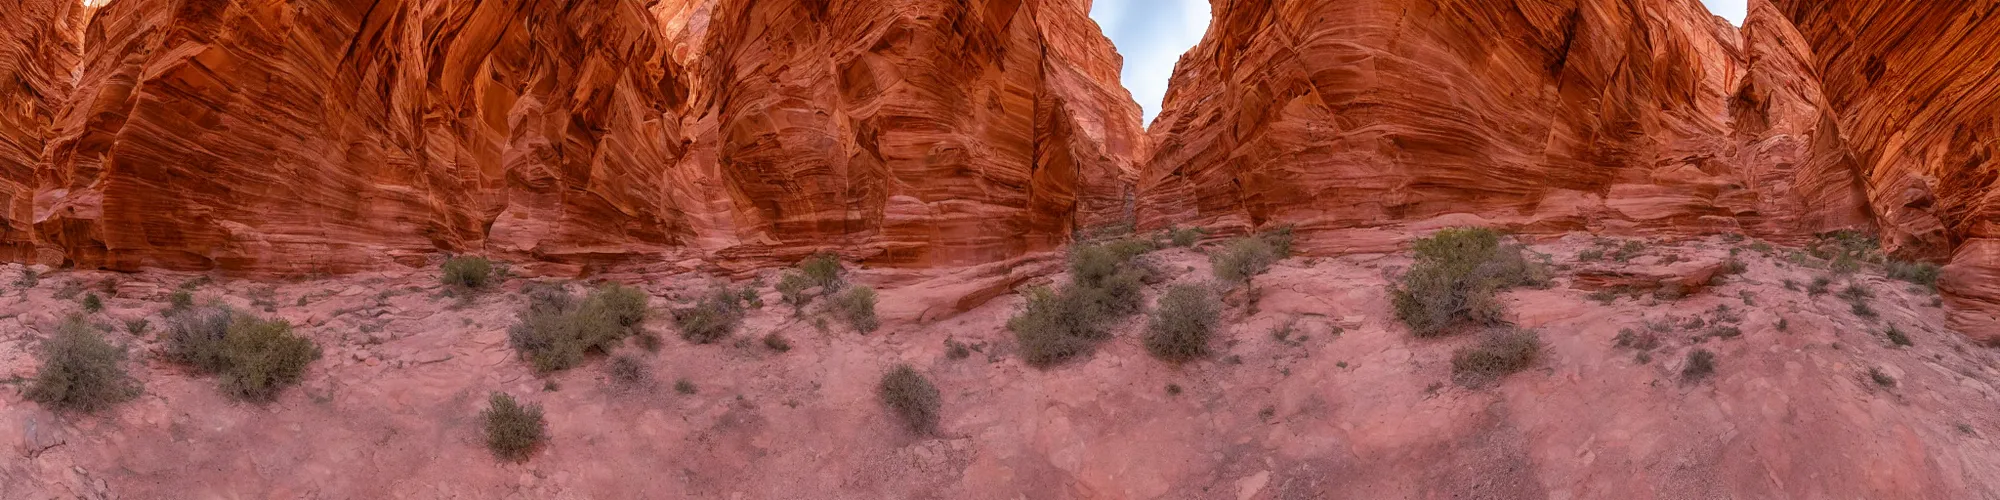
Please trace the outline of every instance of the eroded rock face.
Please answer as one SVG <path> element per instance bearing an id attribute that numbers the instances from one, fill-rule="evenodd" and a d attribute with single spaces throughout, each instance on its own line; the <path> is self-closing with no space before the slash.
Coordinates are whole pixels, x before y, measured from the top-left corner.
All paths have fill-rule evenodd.
<path id="1" fill-rule="evenodd" d="M 77 2 L 62 0 L 20 0 L 0 18 L 0 102 L 7 103 L 0 107 L 0 261 L 18 261 L 32 259 L 35 246 L 31 222 L 35 195 L 35 172 L 52 123 L 71 90 L 68 70 L 76 66 L 85 11 Z"/>
<path id="2" fill-rule="evenodd" d="M 1810 50 L 1788 24 L 1763 10 L 1741 32 L 1711 16 L 1694 0 L 1526 2 L 1264 1 L 1215 0 L 1216 17 L 1203 41 L 1180 61 L 1162 115 L 1150 128 L 1154 146 L 1140 181 L 1142 227 L 1185 222 L 1219 227 L 1298 223 L 1306 250 L 1383 250 L 1425 227 L 1476 223 L 1536 232 L 1575 230 L 1684 233 L 1739 230 L 1773 239 L 1793 239 L 1821 230 L 1869 225 L 1865 203 L 1809 72 Z"/>
<path id="3" fill-rule="evenodd" d="M 1075 226 L 1119 218 L 1139 148 L 1138 109 L 1116 83 L 1118 59 L 1078 1 L 755 2 L 739 0 L 457 1 L 238 0 L 199 2 L 116 0 L 89 15 L 59 0 L 31 0 L 27 17 L 6 19 L 5 70 L 25 83 L 4 91 L 35 98 L 3 117 L 7 247 L 15 260 L 34 252 L 43 263 L 123 269 L 153 266 L 287 272 L 346 272 L 397 262 L 413 263 L 440 250 L 494 253 L 574 264 L 699 252 L 746 263 L 835 247 L 889 265 L 994 261 L 1059 244 Z"/>
<path id="4" fill-rule="evenodd" d="M 2000 224 L 2000 200 L 1994 189 L 2000 170 L 2000 75 L 2000 1 L 1935 2 L 1918 0 L 1867 1 L 1857 0 L 1815 1 L 1779 0 L 1775 5 L 1811 43 L 1819 55 L 1817 69 L 1831 106 L 1867 181 L 1869 202 L 1881 219 L 1886 245 L 1904 255 L 1950 258 L 1942 287 L 1953 313 L 1951 323 L 1956 329 L 1989 340 L 2000 339 Z"/>

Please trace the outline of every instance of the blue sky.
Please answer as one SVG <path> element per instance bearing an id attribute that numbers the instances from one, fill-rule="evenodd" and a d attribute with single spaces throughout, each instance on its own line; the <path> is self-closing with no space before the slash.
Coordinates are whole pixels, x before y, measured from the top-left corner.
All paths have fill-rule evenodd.
<path id="1" fill-rule="evenodd" d="M 1175 64 L 1180 55 L 1200 41 L 1210 19 L 1208 0 L 1095 0 L 1090 14 L 1124 57 L 1122 82 L 1144 110 L 1144 119 L 1148 124 L 1158 112 Z M 1745 0 L 1703 0 L 1710 10 L 1740 26 L 1745 12 Z"/>

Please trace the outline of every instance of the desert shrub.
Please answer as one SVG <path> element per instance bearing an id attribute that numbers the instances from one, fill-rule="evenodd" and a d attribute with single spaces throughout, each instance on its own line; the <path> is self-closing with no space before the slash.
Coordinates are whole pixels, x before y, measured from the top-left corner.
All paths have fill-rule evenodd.
<path id="1" fill-rule="evenodd" d="M 1133 237 L 1106 242 L 1079 246 L 1073 249 L 1069 260 L 1073 289 L 1090 289 L 1095 292 L 1089 294 L 1114 314 L 1128 314 L 1135 311 L 1142 305 L 1144 280 L 1149 273 L 1144 267 L 1135 263 L 1135 258 L 1153 250 L 1151 242 Z"/>
<path id="2" fill-rule="evenodd" d="M 1718 276 L 1725 276 L 1741 274 L 1747 271 L 1747 265 L 1741 260 L 1733 256 L 1723 262 L 1718 272 Z"/>
<path id="3" fill-rule="evenodd" d="M 1622 330 L 1614 339 L 1614 344 L 1619 347 L 1625 347 L 1643 351 L 1653 349 L 1659 346 L 1661 342 L 1658 334 L 1650 330 L 1635 330 L 1628 328 Z"/>
<path id="4" fill-rule="evenodd" d="M 188 310 L 193 307 L 194 303 L 192 292 L 185 290 L 177 290 L 169 294 L 169 299 L 170 311 L 176 312 Z"/>
<path id="5" fill-rule="evenodd" d="M 226 366 L 222 353 L 224 343 L 233 319 L 233 313 L 225 307 L 203 307 L 189 309 L 168 318 L 164 350 L 167 360 L 190 366 L 203 373 L 216 373 L 222 371 Z"/>
<path id="6" fill-rule="evenodd" d="M 1218 279 L 1228 283 L 1241 284 L 1266 271 L 1281 258 L 1274 247 L 1263 238 L 1248 237 L 1231 240 L 1218 251 L 1210 255 L 1214 276 Z"/>
<path id="7" fill-rule="evenodd" d="M 150 321 L 145 318 L 132 318 L 124 321 L 125 328 L 128 333 L 134 335 L 141 335 L 150 327 Z"/>
<path id="8" fill-rule="evenodd" d="M 1533 284 L 1542 280 L 1540 269 L 1526 260 L 1518 247 L 1502 243 L 1497 232 L 1483 228 L 1451 228 L 1414 242 L 1415 262 L 1402 278 L 1400 285 L 1391 290 L 1395 312 L 1419 337 L 1443 334 L 1449 326 L 1462 322 L 1494 324 L 1501 320 L 1502 309 L 1496 298 L 1497 292 L 1510 287 Z"/>
<path id="9" fill-rule="evenodd" d="M 634 387 L 644 384 L 650 377 L 650 370 L 644 362 L 635 356 L 627 355 L 621 355 L 612 358 L 605 368 L 611 380 L 618 385 L 624 387 Z"/>
<path id="10" fill-rule="evenodd" d="M 1715 371 L 1715 357 L 1713 353 L 1704 349 L 1695 349 L 1688 354 L 1681 375 L 1683 380 L 1694 381 L 1709 376 Z"/>
<path id="11" fill-rule="evenodd" d="M 1171 244 L 1176 247 L 1189 247 L 1199 242 L 1202 237 L 1206 235 L 1206 229 L 1199 227 L 1183 228 L 1171 227 L 1167 229 L 1167 235 Z"/>
<path id="12" fill-rule="evenodd" d="M 289 323 L 282 320 L 266 320 L 217 306 L 190 309 L 169 318 L 165 353 L 170 360 L 195 368 L 198 372 L 217 375 L 225 392 L 249 401 L 269 401 L 286 386 L 294 384 L 303 378 L 305 367 L 320 357 L 320 349 L 309 340 L 293 333 Z"/>
<path id="13" fill-rule="evenodd" d="M 1905 347 L 1914 345 L 1913 341 L 1904 333 L 1892 325 L 1885 330 L 1884 335 L 1893 345 Z"/>
<path id="14" fill-rule="evenodd" d="M 1582 261 L 1596 261 L 1604 259 L 1605 255 L 1605 251 L 1600 248 L 1591 248 L 1579 252 L 1577 255 L 1577 260 Z"/>
<path id="15" fill-rule="evenodd" d="M 647 313 L 647 297 L 639 290 L 613 283 L 601 286 L 581 299 L 559 286 L 539 285 L 528 288 L 528 304 L 518 314 L 518 323 L 509 329 L 509 343 L 521 356 L 543 374 L 581 365 L 588 353 L 608 353 L 627 338 L 638 333 Z"/>
<path id="16" fill-rule="evenodd" d="M 320 349 L 309 340 L 293 333 L 289 323 L 282 320 L 265 320 L 245 314 L 236 314 L 224 339 L 222 352 L 225 368 L 219 372 L 222 385 L 226 392 L 249 401 L 269 401 L 286 386 L 295 384 L 303 378 L 305 367 L 321 355 Z"/>
<path id="17" fill-rule="evenodd" d="M 1168 290 L 1160 299 L 1149 325 L 1145 346 L 1154 357 L 1168 362 L 1179 363 L 1193 360 L 1208 354 L 1209 339 L 1219 320 L 1220 306 L 1217 300 L 1206 287 L 1198 285 L 1178 285 Z"/>
<path id="18" fill-rule="evenodd" d="M 696 385 L 685 379 L 677 379 L 674 385 L 674 390 L 678 393 L 684 395 L 695 395 L 698 391 Z"/>
<path id="19" fill-rule="evenodd" d="M 767 348 L 773 351 L 782 353 L 791 350 L 792 346 L 788 340 L 782 336 L 774 332 L 766 335 L 762 341 Z"/>
<path id="20" fill-rule="evenodd" d="M 80 316 L 71 316 L 60 325 L 55 334 L 42 340 L 37 353 L 41 365 L 25 393 L 27 398 L 55 410 L 90 413 L 105 409 L 133 398 L 140 392 L 140 386 L 126 371 L 123 365 L 127 355 L 125 348 L 108 342 L 99 331 Z"/>
<path id="21" fill-rule="evenodd" d="M 17 287 L 25 289 L 37 287 L 40 277 L 40 272 L 32 268 L 24 268 L 21 276 L 14 283 Z"/>
<path id="22" fill-rule="evenodd" d="M 969 347 L 964 344 L 948 338 L 945 343 L 946 347 L 946 355 L 948 359 L 955 360 L 962 360 L 970 357 L 972 353 Z"/>
<path id="23" fill-rule="evenodd" d="M 839 290 L 844 283 L 842 276 L 844 269 L 838 255 L 823 252 L 804 259 L 798 266 L 808 286 L 821 288 L 823 293 L 832 293 Z"/>
<path id="24" fill-rule="evenodd" d="M 1028 291 L 1026 305 L 1022 312 L 1009 320 L 1008 328 L 1016 333 L 1024 360 L 1032 366 L 1046 368 L 1089 352 L 1109 335 L 1100 330 L 1099 325 L 1108 316 L 1100 304 L 1090 298 L 1087 290 L 1071 287 L 1060 290 L 1038 288 Z"/>
<path id="25" fill-rule="evenodd" d="M 1935 289 L 1941 274 L 1941 268 L 1937 265 L 1925 262 L 1912 262 L 1896 260 L 1891 260 L 1885 265 L 1887 274 L 1889 277 L 1921 285 Z"/>
<path id="26" fill-rule="evenodd" d="M 1867 373 L 1868 377 L 1879 386 L 1887 388 L 1894 388 L 1897 384 L 1897 380 L 1892 376 L 1883 371 L 1878 367 L 1870 367 Z"/>
<path id="27" fill-rule="evenodd" d="M 732 334 L 743 318 L 745 311 L 739 295 L 725 287 L 717 287 L 697 301 L 694 306 L 674 311 L 673 316 L 684 340 L 698 344 L 706 344 L 716 342 Z"/>
<path id="28" fill-rule="evenodd" d="M 1806 290 L 1809 296 L 1816 296 L 1828 293 L 1832 280 L 1829 276 L 1819 276 L 1807 285 Z"/>
<path id="29" fill-rule="evenodd" d="M 442 266 L 442 281 L 444 285 L 465 289 L 483 289 L 493 281 L 493 265 L 488 259 L 478 256 L 455 256 L 446 260 Z"/>
<path id="30" fill-rule="evenodd" d="M 104 309 L 104 305 L 100 296 L 95 291 L 84 295 L 81 305 L 85 312 L 94 314 L 100 312 Z"/>
<path id="31" fill-rule="evenodd" d="M 920 434 L 929 434 L 935 431 L 940 420 L 941 397 L 939 390 L 924 377 L 908 365 L 898 365 L 883 375 L 878 386 L 878 397 L 911 431 Z"/>
<path id="32" fill-rule="evenodd" d="M 876 312 L 876 304 L 877 294 L 872 288 L 865 286 L 856 286 L 841 293 L 832 298 L 831 305 L 835 312 L 852 327 L 861 332 L 871 332 L 879 327 L 879 322 Z"/>
<path id="33" fill-rule="evenodd" d="M 480 414 L 484 425 L 487 447 L 499 459 L 518 462 L 524 461 L 546 440 L 546 424 L 540 404 L 521 405 L 511 395 L 495 392 L 490 395 L 489 407 Z"/>
<path id="34" fill-rule="evenodd" d="M 804 273 L 788 271 L 782 274 L 779 281 L 774 287 L 780 294 L 783 302 L 792 306 L 796 312 L 810 303 L 813 297 L 806 292 L 811 288 L 810 279 Z"/>
<path id="35" fill-rule="evenodd" d="M 1008 321 L 1009 329 L 1016 333 L 1024 359 L 1032 366 L 1046 368 L 1091 351 L 1097 343 L 1109 337 L 1102 329 L 1107 322 L 1137 312 L 1143 305 L 1144 280 L 1150 271 L 1133 261 L 1137 256 L 1153 250 L 1151 242 L 1135 238 L 1124 238 L 1110 241 L 1076 246 L 1070 256 L 1071 283 L 1057 289 L 1039 288 L 1028 291 L 1026 308 Z"/>
<path id="36" fill-rule="evenodd" d="M 1621 263 L 1628 262 L 1633 259 L 1642 255 L 1646 247 L 1643 242 L 1636 240 L 1629 240 L 1622 244 L 1610 257 L 1614 260 Z"/>
<path id="37" fill-rule="evenodd" d="M 1454 373 L 1479 376 L 1497 376 L 1516 372 L 1531 366 L 1538 356 L 1542 345 L 1538 336 L 1533 330 L 1515 329 L 1501 329 L 1490 333 L 1473 346 L 1463 347 L 1453 352 L 1452 363 Z"/>

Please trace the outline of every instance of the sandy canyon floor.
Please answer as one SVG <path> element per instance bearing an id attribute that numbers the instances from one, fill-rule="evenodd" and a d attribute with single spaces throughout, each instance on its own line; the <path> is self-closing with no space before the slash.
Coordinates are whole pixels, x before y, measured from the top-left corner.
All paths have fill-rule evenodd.
<path id="1" fill-rule="evenodd" d="M 1258 297 L 1232 296 L 1213 357 L 1179 366 L 1154 360 L 1141 345 L 1144 316 L 1126 319 L 1112 340 L 1084 360 L 1041 371 L 1021 363 L 1006 322 L 1024 303 L 1016 288 L 1065 280 L 1059 254 L 967 269 L 917 272 L 858 270 L 852 279 L 878 287 L 884 327 L 868 335 L 794 315 L 771 288 L 731 341 L 701 346 L 681 341 L 662 317 L 646 323 L 666 340 L 660 350 L 622 349 L 647 361 L 653 382 L 634 388 L 612 383 L 602 360 L 542 378 L 514 356 L 506 338 L 529 278 L 517 277 L 469 300 L 447 296 L 434 268 L 298 281 L 199 280 L 196 274 L 52 271 L 31 288 L 7 285 L 0 301 L 0 498 L 730 498 L 1220 498 L 1999 498 L 2000 356 L 1943 328 L 1934 293 L 1869 269 L 1835 278 L 1835 288 L 1858 282 L 1874 291 L 1875 318 L 1861 317 L 1837 294 L 1811 295 L 1800 286 L 1830 273 L 1788 260 L 1792 249 L 1724 238 L 1652 240 L 1629 262 L 1577 259 L 1600 244 L 1590 235 L 1574 234 L 1529 245 L 1551 263 L 1553 286 L 1505 293 L 1512 322 L 1539 331 L 1545 346 L 1533 368 L 1482 385 L 1454 380 L 1450 358 L 1471 336 L 1417 339 L 1393 315 L 1386 287 L 1410 260 L 1402 254 L 1286 259 L 1254 281 Z M 288 320 L 325 351 L 300 384 L 265 406 L 239 402 L 157 354 L 166 295 L 193 279 L 197 297 Z M 104 290 L 106 309 L 92 316 L 128 346 L 144 395 L 100 415 L 53 414 L 22 395 L 37 366 L 35 345 L 77 306 L 79 290 Z M 497 461 L 483 446 L 478 414 L 494 390 L 546 407 L 551 441 L 524 464 Z M 943 390 L 943 421 L 937 437 L 913 436 L 888 414 L 873 392 L 880 375 L 897 362 L 915 366 Z M 1587 285 L 1629 276 L 1670 275 L 1723 261 L 1735 249 L 1748 271 L 1676 301 L 1644 294 L 1610 296 Z M 1164 278 L 1148 286 L 1148 303 L 1170 284 L 1210 279 L 1210 263 L 1199 247 L 1160 250 L 1144 257 Z M 714 276 L 688 274 L 603 276 L 642 288 L 662 310 L 713 286 Z M 1689 381 L 1680 372 L 1695 348 L 1715 353 L 1715 374 Z M 1662 335 L 1662 346 L 1643 353 L 1613 340 L 1625 329 Z M 793 349 L 779 353 L 756 341 L 772 331 L 788 337 Z M 121 325 L 143 317 L 156 327 L 135 336 Z M 972 346 L 969 358 L 948 356 L 947 341 Z M 26 268 L 0 268 L 0 283 L 14 283 Z M 1884 335 L 1893 327 L 1914 345 L 1899 346 Z M 1886 386 L 1868 374 L 1872 367 L 1896 382 Z"/>

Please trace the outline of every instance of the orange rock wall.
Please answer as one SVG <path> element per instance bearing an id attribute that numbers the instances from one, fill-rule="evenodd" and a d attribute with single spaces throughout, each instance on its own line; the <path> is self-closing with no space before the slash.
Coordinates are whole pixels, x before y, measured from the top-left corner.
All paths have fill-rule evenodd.
<path id="1" fill-rule="evenodd" d="M 1867 181 L 1867 198 L 1881 220 L 1886 246 L 1904 255 L 1950 258 L 1942 284 L 1953 328 L 1991 340 L 2000 340 L 2000 192 L 1995 189 L 2000 176 L 2000 0 L 1778 0 L 1776 6 L 1812 44 L 1819 56 L 1816 68 L 1830 105 Z"/>
<path id="2" fill-rule="evenodd" d="M 1180 61 L 1161 116 L 1149 128 L 1154 150 L 1140 177 L 1139 219 L 1145 228 L 1178 223 L 1245 227 L 1298 223 L 1308 250 L 1382 250 L 1392 248 L 1415 229 L 1447 224 L 1495 224 L 1527 231 L 1591 230 L 1634 233 L 1739 230 L 1780 240 L 1870 222 L 1844 150 L 1819 110 L 1821 96 L 1809 72 L 1810 51 L 1787 23 L 1762 10 L 1740 31 L 1705 12 L 1697 0 L 1492 2 L 1369 0 L 1213 1 L 1215 19 L 1203 41 Z"/>
<path id="3" fill-rule="evenodd" d="M 0 261 L 19 261 L 33 259 L 35 251 L 33 219 L 36 170 L 56 115 L 67 100 L 71 89 L 69 70 L 76 66 L 80 47 L 80 35 L 87 11 L 78 2 L 61 0 L 13 0 L 18 4 L 0 17 L 0 104 L 0 148 Z"/>
<path id="4" fill-rule="evenodd" d="M 28 0 L 31 17 L 0 20 L 7 36 L 8 74 L 76 76 L 73 91 L 48 77 L 19 78 L 51 90 L 2 88 L 8 98 L 35 96 L 32 110 L 4 115 L 5 247 L 15 259 L 120 270 L 151 266 L 282 272 L 345 272 L 397 261 L 413 264 L 440 250 L 490 253 L 568 263 L 716 254 L 745 264 L 833 247 L 890 265 L 983 262 L 1054 246 L 1077 225 L 1118 219 L 1143 137 L 1136 108 L 1116 81 L 1119 60 L 1078 1 L 868 1 L 408 0 L 115 0 L 91 13 L 87 25 L 37 22 L 79 10 L 58 0 Z"/>

